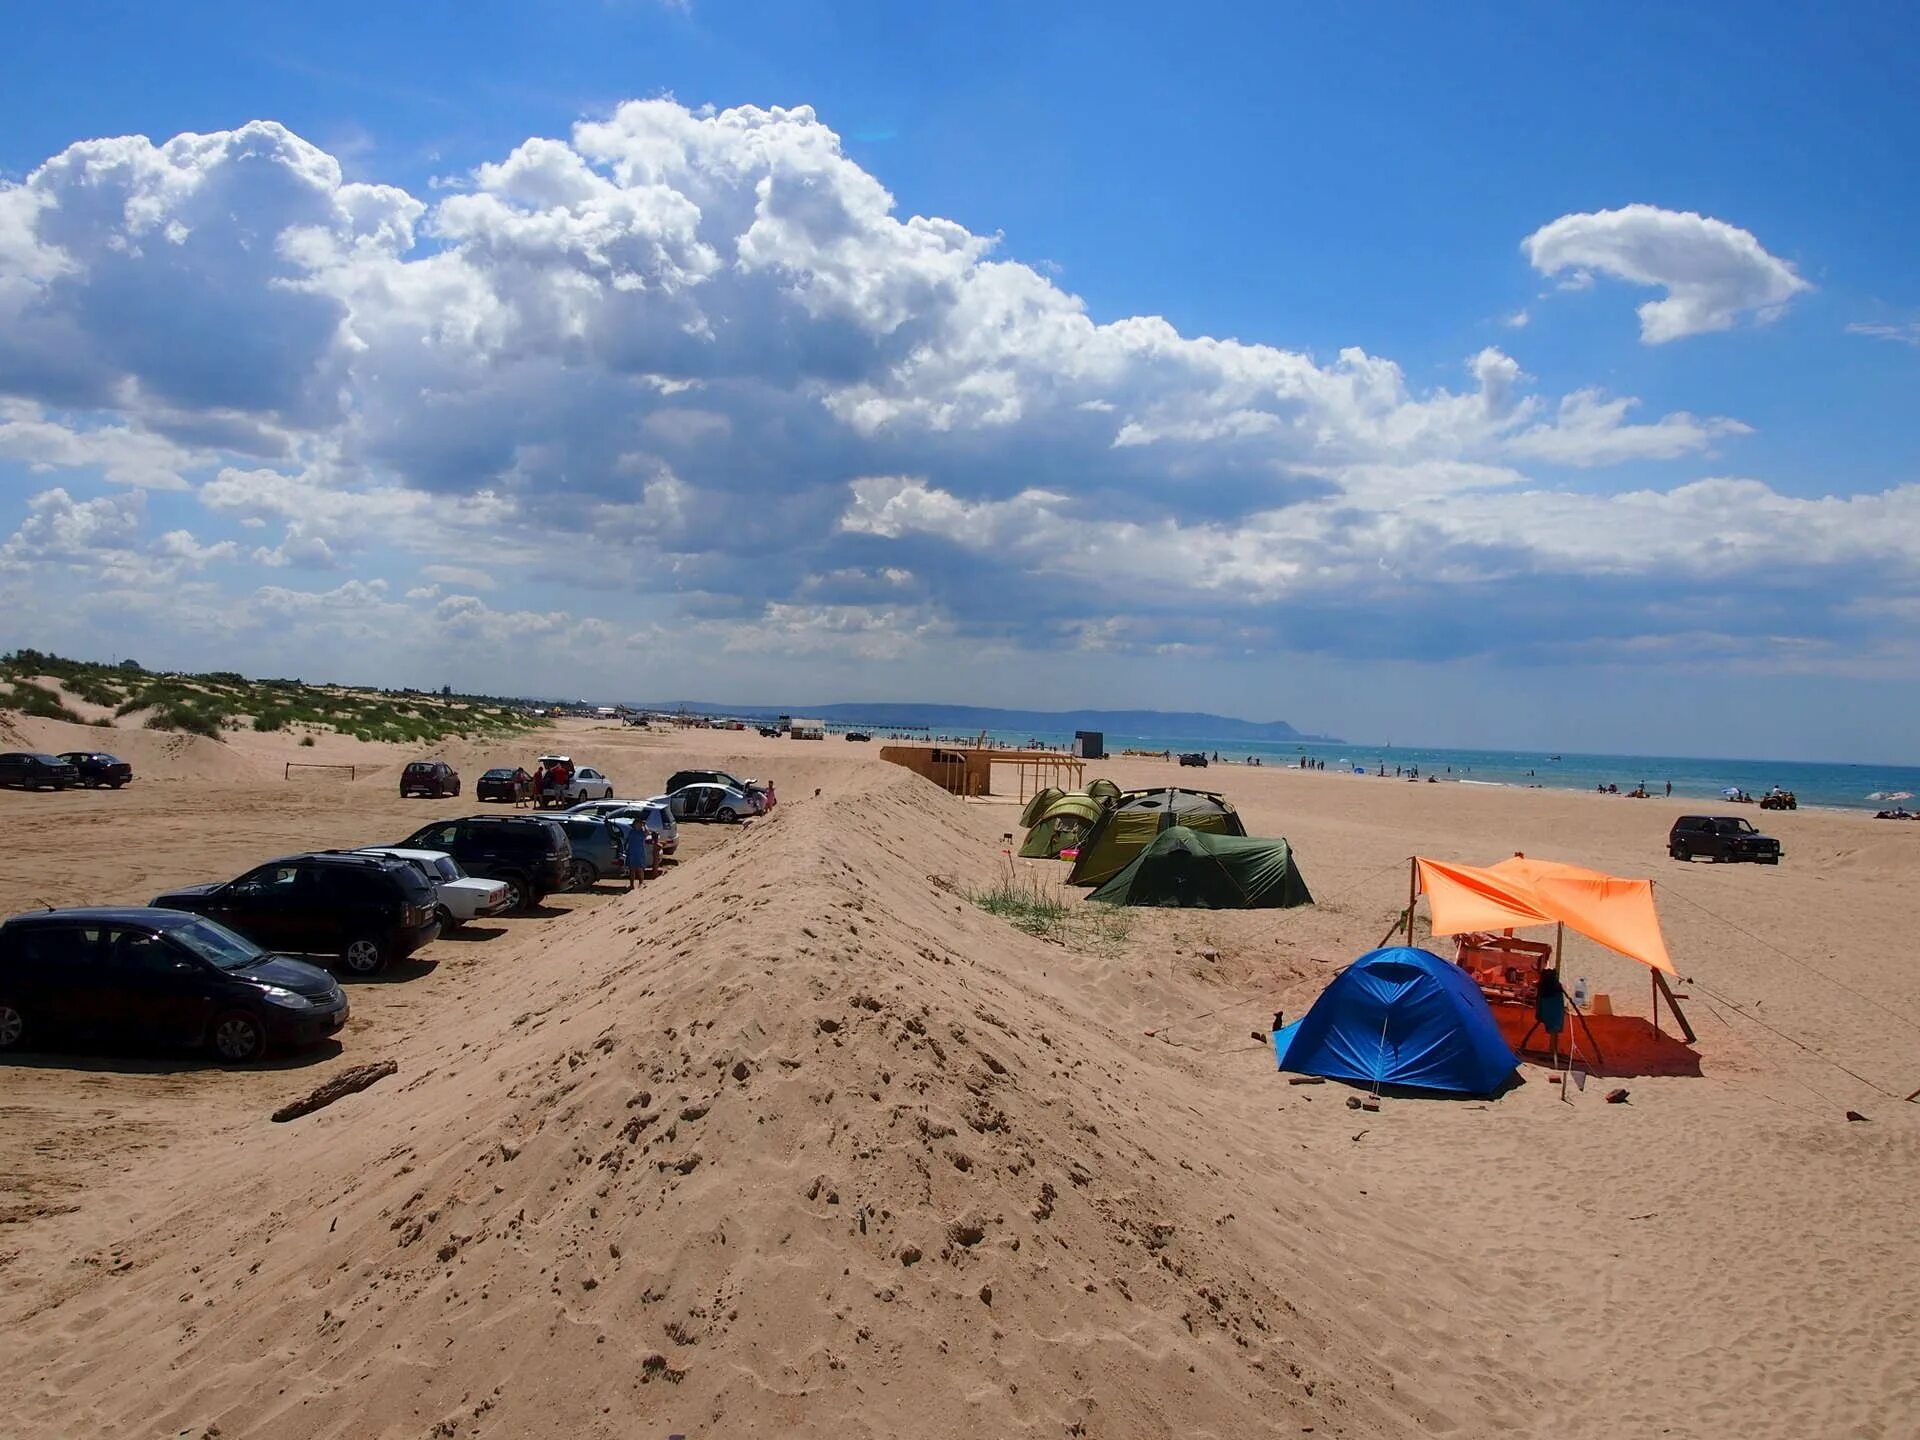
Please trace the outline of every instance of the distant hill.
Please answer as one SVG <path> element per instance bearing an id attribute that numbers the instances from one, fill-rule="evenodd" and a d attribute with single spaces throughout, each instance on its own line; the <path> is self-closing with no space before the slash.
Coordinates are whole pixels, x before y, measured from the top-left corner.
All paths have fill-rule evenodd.
<path id="1" fill-rule="evenodd" d="M 677 710 L 751 718 L 798 714 L 831 722 L 889 727 L 926 726 L 938 732 L 961 733 L 982 730 L 1050 732 L 1096 730 L 1115 736 L 1231 741 L 1335 741 L 1337 737 L 1307 734 L 1280 720 L 1260 722 L 1202 712 L 1171 712 L 1152 710 L 1080 710 L 1057 712 L 932 704 L 876 702 L 779 706 L 728 706 L 706 701 L 649 702 L 642 709 Z"/>

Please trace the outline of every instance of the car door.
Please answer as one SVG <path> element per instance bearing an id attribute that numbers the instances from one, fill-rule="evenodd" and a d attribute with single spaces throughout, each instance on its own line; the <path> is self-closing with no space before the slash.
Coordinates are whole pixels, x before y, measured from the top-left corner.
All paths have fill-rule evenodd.
<path id="1" fill-rule="evenodd" d="M 22 993 L 16 997 L 28 1013 L 30 1027 L 80 1034 L 100 1034 L 112 1026 L 113 1008 L 102 948 L 102 928 L 96 925 L 49 924 L 30 927 L 17 937 L 16 970 Z"/>
<path id="2" fill-rule="evenodd" d="M 23 761 L 25 757 L 18 753 L 0 754 L 0 785 L 15 785 L 23 783 L 24 777 Z"/>
<path id="3" fill-rule="evenodd" d="M 130 1043 L 173 1046 L 197 1043 L 203 1035 L 214 1005 L 211 971 L 175 945 L 141 928 L 109 927 L 104 945 L 107 975 L 118 1034 Z"/>
<path id="4" fill-rule="evenodd" d="M 278 862 L 260 867 L 239 878 L 210 897 L 209 916 L 233 928 L 266 950 L 300 954 L 303 942 L 302 902 L 310 893 L 310 884 L 304 868 L 294 862 Z"/>

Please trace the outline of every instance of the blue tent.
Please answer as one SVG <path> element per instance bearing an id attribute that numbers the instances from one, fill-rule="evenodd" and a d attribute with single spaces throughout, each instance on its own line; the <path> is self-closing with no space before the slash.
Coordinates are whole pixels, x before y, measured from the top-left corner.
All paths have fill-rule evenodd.
<path id="1" fill-rule="evenodd" d="M 1471 1094 L 1490 1094 L 1502 1086 L 1517 1066 L 1477 985 L 1462 969 L 1421 948 L 1391 947 L 1368 952 L 1336 976 L 1303 1018 L 1273 1033 L 1273 1042 L 1280 1069 L 1340 1079 Z"/>

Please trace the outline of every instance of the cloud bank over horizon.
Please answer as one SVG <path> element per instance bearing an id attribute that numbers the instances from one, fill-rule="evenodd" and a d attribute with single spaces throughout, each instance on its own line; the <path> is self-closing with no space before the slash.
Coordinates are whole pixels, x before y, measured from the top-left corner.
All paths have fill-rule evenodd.
<path id="1" fill-rule="evenodd" d="M 1153 314 L 1102 320 L 1046 274 L 951 220 L 909 215 L 808 108 L 704 110 L 649 99 L 520 146 L 423 197 L 345 178 L 337 159 L 271 121 L 213 134 L 80 141 L 0 193 L 0 460 L 22 478 L 0 549 L 0 593 L 22 624 L 193 637 L 209 647 L 292 633 L 325 651 L 484 667 L 506 652 L 540 656 L 543 685 L 586 662 L 615 689 L 667 665 L 693 689 L 748 672 L 786 686 L 809 665 L 899 666 L 922 681 L 973 657 L 1038 668 L 1060 654 L 1254 661 L 1287 655 L 1671 665 L 1706 659 L 1761 671 L 1906 674 L 1920 648 L 1920 485 L 1867 493 L 1786 493 L 1739 474 L 1728 454 L 1755 432 L 1749 418 L 1647 408 L 1599 385 L 1545 394 L 1516 357 L 1492 345 L 1462 358 L 1451 384 L 1417 385 L 1393 360 L 1350 347 L 1327 359 L 1267 344 L 1184 334 Z M 1643 341 L 1656 345 L 1777 315 L 1809 285 L 1744 231 L 1718 220 L 1638 205 L 1553 220 L 1524 240 L 1526 259 L 1545 276 L 1608 276 L 1665 290 L 1639 309 Z"/>

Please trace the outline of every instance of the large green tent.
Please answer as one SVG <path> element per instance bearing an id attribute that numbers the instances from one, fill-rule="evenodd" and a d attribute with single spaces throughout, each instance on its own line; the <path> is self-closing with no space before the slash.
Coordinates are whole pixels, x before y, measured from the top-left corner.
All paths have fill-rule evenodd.
<path id="1" fill-rule="evenodd" d="M 1117 804 L 1108 809 L 1079 846 L 1079 853 L 1067 883 L 1080 886 L 1099 885 L 1118 873 L 1163 831 L 1176 825 L 1213 834 L 1245 836 L 1244 826 L 1230 803 L 1215 793 L 1165 787 L 1124 793 Z"/>
<path id="2" fill-rule="evenodd" d="M 1049 786 L 1038 791 L 1026 802 L 1021 815 L 1020 823 L 1023 828 L 1029 828 L 1033 826 L 1048 807 L 1065 793 L 1059 787 Z"/>
<path id="3" fill-rule="evenodd" d="M 1089 899 L 1117 904 L 1233 909 L 1252 908 L 1291 908 L 1313 903 L 1286 840 L 1201 832 L 1184 826 L 1174 826 L 1164 830 L 1125 867 L 1092 893 Z"/>
<path id="4" fill-rule="evenodd" d="M 1106 807 L 1104 802 L 1086 794 L 1070 793 L 1057 796 L 1039 815 L 1032 825 L 1019 853 L 1022 858 L 1058 858 L 1062 849 L 1077 845 L 1098 821 Z"/>
<path id="5" fill-rule="evenodd" d="M 1103 777 L 1090 782 L 1085 788 L 1085 793 L 1094 799 L 1108 803 L 1119 802 L 1123 793 L 1118 785 L 1113 781 Z"/>

